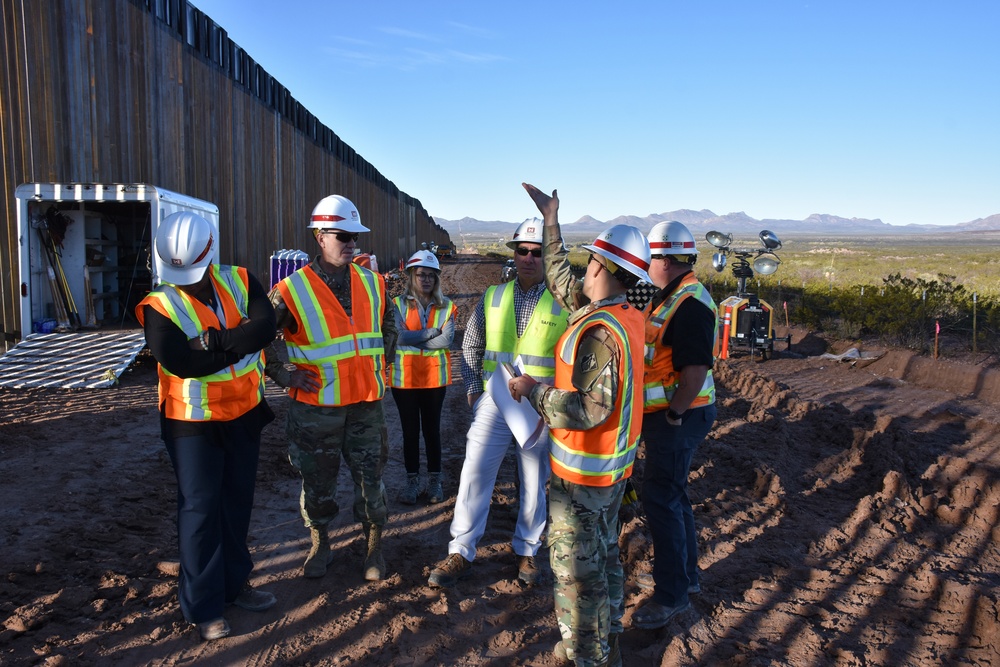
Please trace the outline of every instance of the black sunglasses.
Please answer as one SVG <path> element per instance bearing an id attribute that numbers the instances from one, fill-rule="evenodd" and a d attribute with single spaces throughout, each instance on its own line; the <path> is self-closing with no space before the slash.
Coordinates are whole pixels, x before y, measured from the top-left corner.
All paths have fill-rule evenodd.
<path id="1" fill-rule="evenodd" d="M 521 256 L 526 256 L 530 253 L 533 257 L 538 258 L 542 257 L 542 252 L 541 248 L 528 249 L 528 248 L 519 245 L 516 249 L 516 253 Z"/>
<path id="2" fill-rule="evenodd" d="M 618 271 L 618 266 L 602 257 L 595 254 L 591 254 L 588 260 L 588 264 L 591 262 L 596 262 L 603 268 L 613 275 Z"/>
<path id="3" fill-rule="evenodd" d="M 339 241 L 343 243 L 347 243 L 352 241 L 356 242 L 359 238 L 359 233 L 351 233 L 333 230 L 324 230 L 322 234 L 333 235 Z"/>

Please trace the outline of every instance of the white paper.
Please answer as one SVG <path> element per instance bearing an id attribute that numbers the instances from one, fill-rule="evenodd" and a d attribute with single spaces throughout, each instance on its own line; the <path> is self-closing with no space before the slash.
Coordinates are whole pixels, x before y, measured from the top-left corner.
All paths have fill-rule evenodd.
<path id="1" fill-rule="evenodd" d="M 508 383 L 512 376 L 502 363 L 497 368 L 488 381 L 486 389 L 503 417 L 519 445 L 525 449 L 529 449 L 546 440 L 548 433 L 548 427 L 525 397 L 519 403 L 511 396 Z M 519 372 L 522 368 L 520 357 L 512 364 Z"/>

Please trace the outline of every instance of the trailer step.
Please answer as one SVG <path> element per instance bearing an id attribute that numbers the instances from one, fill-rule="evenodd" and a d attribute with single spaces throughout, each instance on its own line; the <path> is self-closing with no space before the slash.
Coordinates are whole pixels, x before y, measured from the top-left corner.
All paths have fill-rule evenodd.
<path id="1" fill-rule="evenodd" d="M 0 387 L 19 388 L 41 387 L 74 389 L 81 388 L 105 388 L 116 384 L 119 378 L 145 346 L 143 330 L 62 333 L 38 333 L 29 335 L 0 358 Z"/>

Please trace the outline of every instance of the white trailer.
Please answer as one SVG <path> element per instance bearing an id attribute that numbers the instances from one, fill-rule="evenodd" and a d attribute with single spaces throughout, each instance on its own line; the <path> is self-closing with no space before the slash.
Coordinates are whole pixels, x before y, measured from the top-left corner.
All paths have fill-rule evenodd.
<path id="1" fill-rule="evenodd" d="M 155 262 L 150 261 L 151 242 L 161 221 L 170 214 L 179 211 L 193 211 L 210 221 L 218 234 L 219 211 L 215 204 L 148 184 L 52 183 L 28 183 L 16 187 L 19 251 L 22 337 L 34 331 L 51 330 L 49 323 L 56 318 L 57 298 L 74 306 L 85 329 L 87 304 L 92 304 L 92 325 L 122 327 L 134 319 L 130 311 L 157 282 Z M 53 293 L 49 269 L 60 270 L 47 260 L 42 229 L 53 220 L 59 220 L 61 242 L 55 261 L 62 267 L 56 283 L 66 282 L 68 297 Z"/>
<path id="2" fill-rule="evenodd" d="M 135 307 L 157 283 L 156 262 L 151 260 L 152 241 L 163 218 L 177 211 L 194 211 L 211 222 L 219 239 L 219 214 L 217 205 L 147 184 L 31 183 L 16 187 L 21 305 L 21 341 L 0 358 L 0 387 L 37 387 L 92 388 L 112 386 L 146 344 L 134 315 Z M 68 314 L 75 309 L 75 319 Z"/>

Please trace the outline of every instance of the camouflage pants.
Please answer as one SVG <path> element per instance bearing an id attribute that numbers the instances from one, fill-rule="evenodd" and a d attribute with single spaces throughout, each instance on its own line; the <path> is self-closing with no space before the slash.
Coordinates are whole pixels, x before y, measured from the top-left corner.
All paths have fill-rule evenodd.
<path id="1" fill-rule="evenodd" d="M 386 424 L 381 400 L 336 407 L 315 406 L 292 400 L 289 406 L 286 429 L 289 442 L 289 460 L 302 477 L 300 504 L 306 527 L 327 525 L 338 513 L 337 486 L 341 455 L 349 468 L 354 484 L 354 519 L 365 524 L 384 525 L 387 519 L 386 498 L 382 475 L 388 456 Z"/>
<path id="2" fill-rule="evenodd" d="M 621 632 L 624 607 L 624 575 L 619 557 L 618 534 L 618 513 L 625 485 L 622 481 L 610 487 L 592 487 L 571 483 L 553 475 L 550 482 L 548 539 L 551 565 L 554 576 L 555 609 L 561 635 L 569 656 L 580 667 L 588 667 L 599 664 L 609 656 L 608 635 Z"/>

